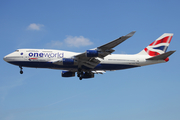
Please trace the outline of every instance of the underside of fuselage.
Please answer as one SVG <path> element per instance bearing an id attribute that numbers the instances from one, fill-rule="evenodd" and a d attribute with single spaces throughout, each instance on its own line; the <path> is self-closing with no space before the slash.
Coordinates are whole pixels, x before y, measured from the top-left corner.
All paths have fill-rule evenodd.
<path id="1" fill-rule="evenodd" d="M 58 65 L 54 64 L 51 62 L 34 62 L 30 61 L 32 62 L 26 61 L 18 61 L 14 62 L 15 61 L 11 62 L 8 62 L 14 65 L 20 66 L 23 67 L 41 68 L 59 69 L 62 70 L 72 70 L 76 71 L 78 70 L 78 66 L 76 65 Z M 95 71 L 98 70 L 119 70 L 131 68 L 138 67 L 140 66 L 133 65 L 117 64 L 106 64 L 102 63 L 104 64 L 99 64 L 94 68 L 92 69 L 85 66 L 82 66 L 82 69 L 87 70 L 92 70 L 90 71 L 95 70 Z"/>

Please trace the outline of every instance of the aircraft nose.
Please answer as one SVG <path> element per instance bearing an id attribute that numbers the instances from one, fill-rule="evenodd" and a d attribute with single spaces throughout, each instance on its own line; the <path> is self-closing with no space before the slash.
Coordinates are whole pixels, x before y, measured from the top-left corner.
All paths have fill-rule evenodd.
<path id="1" fill-rule="evenodd" d="M 10 60 L 11 60 L 11 59 L 10 55 L 5 55 L 7 56 L 4 56 L 3 60 L 7 62 Z"/>
<path id="2" fill-rule="evenodd" d="M 7 57 L 6 55 L 3 59 L 3 60 L 7 62 Z"/>

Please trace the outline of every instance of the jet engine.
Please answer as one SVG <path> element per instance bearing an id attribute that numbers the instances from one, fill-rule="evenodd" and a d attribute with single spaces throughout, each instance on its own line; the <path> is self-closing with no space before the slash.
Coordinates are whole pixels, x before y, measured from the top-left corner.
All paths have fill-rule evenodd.
<path id="1" fill-rule="evenodd" d="M 98 51 L 96 50 L 87 50 L 86 52 L 86 56 L 89 57 L 98 57 Z"/>
<path id="2" fill-rule="evenodd" d="M 89 73 L 86 72 L 82 74 L 81 78 L 94 78 L 94 73 L 91 72 Z"/>
<path id="3" fill-rule="evenodd" d="M 61 77 L 74 77 L 75 76 L 75 72 L 67 71 L 62 71 L 61 75 L 63 76 Z"/>

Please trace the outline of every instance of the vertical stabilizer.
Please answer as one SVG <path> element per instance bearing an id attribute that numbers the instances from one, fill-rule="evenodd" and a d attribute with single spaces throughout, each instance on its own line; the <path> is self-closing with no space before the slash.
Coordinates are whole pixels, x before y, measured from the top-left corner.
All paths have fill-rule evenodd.
<path id="1" fill-rule="evenodd" d="M 140 55 L 148 55 L 153 57 L 154 56 L 155 56 L 165 53 L 171 41 L 173 34 L 171 33 L 165 33 L 162 35 L 148 46 L 142 50 L 142 51 L 137 54 Z"/>

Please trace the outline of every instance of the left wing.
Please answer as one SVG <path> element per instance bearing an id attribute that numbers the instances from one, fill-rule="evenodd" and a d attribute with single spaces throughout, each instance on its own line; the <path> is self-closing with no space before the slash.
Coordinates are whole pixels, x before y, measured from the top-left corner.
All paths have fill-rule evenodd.
<path id="1" fill-rule="evenodd" d="M 80 65 L 83 65 L 90 68 L 95 68 L 100 62 L 101 61 L 97 59 L 98 57 L 103 59 L 106 56 L 110 54 L 116 50 L 111 49 L 115 47 L 126 40 L 127 39 L 133 36 L 135 32 L 136 31 L 132 31 L 132 32 L 128 34 L 125 36 L 119 37 L 119 38 L 108 43 L 98 47 L 94 49 L 88 50 L 86 52 L 79 54 L 75 56 L 74 55 L 74 59 L 76 59 Z"/>

